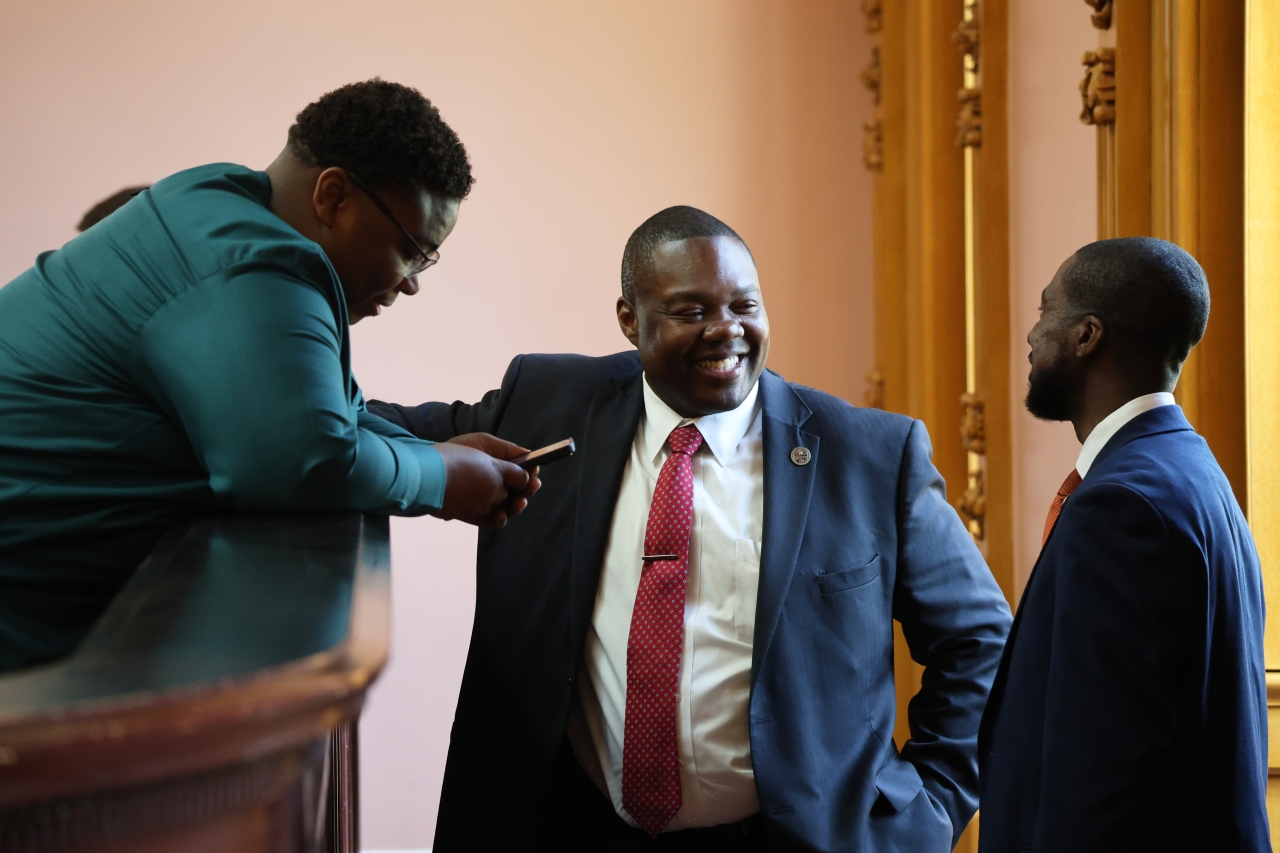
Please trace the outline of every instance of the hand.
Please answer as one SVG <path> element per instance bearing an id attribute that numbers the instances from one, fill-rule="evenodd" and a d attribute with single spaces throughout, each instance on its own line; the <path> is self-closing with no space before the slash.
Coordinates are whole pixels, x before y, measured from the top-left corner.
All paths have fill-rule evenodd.
<path id="1" fill-rule="evenodd" d="M 497 530 L 526 507 L 528 498 L 541 486 L 536 470 L 528 472 L 506 461 L 527 452 L 524 448 L 485 433 L 472 433 L 435 445 L 445 462 L 447 479 L 444 505 L 436 515 L 442 518 L 459 520 Z"/>

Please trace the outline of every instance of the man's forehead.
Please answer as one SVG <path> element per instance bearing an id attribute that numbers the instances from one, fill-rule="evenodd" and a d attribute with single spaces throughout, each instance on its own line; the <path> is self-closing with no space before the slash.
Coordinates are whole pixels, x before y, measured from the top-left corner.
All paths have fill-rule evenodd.
<path id="1" fill-rule="evenodd" d="M 394 205 L 393 210 L 405 228 L 428 251 L 440 248 L 439 244 L 449 232 L 458 212 L 459 204 L 457 200 L 446 199 L 425 189 L 411 188 L 401 188 L 390 194 L 387 204 Z"/>
<path id="2" fill-rule="evenodd" d="M 655 262 L 682 260 L 704 260 L 719 259 L 739 261 L 744 258 L 748 263 L 752 263 L 750 253 L 742 242 L 729 235 L 701 236 L 666 240 L 657 244 L 653 251 L 653 258 Z"/>
<path id="3" fill-rule="evenodd" d="M 728 280 L 757 283 L 757 272 L 751 255 L 741 243 L 731 237 L 699 237 L 662 243 L 654 250 L 653 269 L 655 277 L 670 286 L 692 281 Z"/>

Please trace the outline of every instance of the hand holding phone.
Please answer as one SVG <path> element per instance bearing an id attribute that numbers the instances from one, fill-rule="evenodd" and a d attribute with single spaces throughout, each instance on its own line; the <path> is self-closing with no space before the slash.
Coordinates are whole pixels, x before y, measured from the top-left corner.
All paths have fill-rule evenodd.
<path id="1" fill-rule="evenodd" d="M 529 470 L 569 457 L 575 452 L 575 444 L 572 438 L 563 440 L 508 460 L 524 469 Z"/>

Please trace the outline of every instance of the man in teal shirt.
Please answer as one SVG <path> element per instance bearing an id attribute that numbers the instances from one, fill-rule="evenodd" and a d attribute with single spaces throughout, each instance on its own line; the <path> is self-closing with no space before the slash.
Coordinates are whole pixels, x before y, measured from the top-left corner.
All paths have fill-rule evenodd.
<path id="1" fill-rule="evenodd" d="M 41 254 L 33 267 L 0 289 L 0 672 L 68 653 L 172 523 L 209 508 L 272 511 L 354 511 L 412 516 L 429 513 L 495 527 L 520 510 L 539 482 L 508 461 L 522 449 L 484 435 L 441 446 L 423 441 L 367 412 L 350 370 L 348 325 L 387 309 L 399 294 L 416 294 L 419 274 L 436 261 L 472 183 L 466 151 L 434 107 L 415 90 L 375 79 L 331 92 L 299 114 L 284 151 L 264 173 L 225 163 L 199 167 L 163 179 L 58 251 Z"/>

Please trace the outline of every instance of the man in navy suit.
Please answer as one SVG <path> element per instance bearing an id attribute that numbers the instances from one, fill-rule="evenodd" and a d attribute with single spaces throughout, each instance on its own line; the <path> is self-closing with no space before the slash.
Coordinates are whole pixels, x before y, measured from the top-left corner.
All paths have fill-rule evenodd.
<path id="1" fill-rule="evenodd" d="M 1266 806 L 1267 710 L 1263 653 L 1264 608 L 1259 563 L 1250 532 L 1227 480 L 1205 442 L 1195 433 L 1171 395 L 1183 362 L 1205 331 L 1210 299 L 1204 273 L 1190 254 L 1154 237 L 1104 240 L 1084 247 L 1064 263 L 1042 295 L 1041 317 L 1028 336 L 1032 364 L 1026 406 L 1039 419 L 1072 422 L 1082 446 L 1078 462 L 1052 504 L 1039 558 L 1025 590 L 982 724 L 980 740 L 982 853 L 1166 850 L 1270 851 Z"/>
<path id="2" fill-rule="evenodd" d="M 950 851 L 977 805 L 976 740 L 980 716 L 1010 622 L 1007 604 L 945 495 L 923 424 L 898 415 L 858 408 L 765 371 L 770 329 L 752 255 L 737 234 L 717 219 L 693 208 L 670 208 L 644 222 L 627 243 L 617 316 L 635 350 L 606 357 L 524 355 L 512 361 L 502 385 L 476 405 L 369 406 L 419 436 L 437 440 L 482 430 L 530 448 L 573 436 L 579 453 L 542 471 L 542 491 L 504 530 L 480 534 L 475 626 L 452 734 L 435 842 L 436 853 L 484 850 Z M 893 619 L 899 620 L 914 659 L 924 665 L 923 686 L 910 705 L 911 740 L 894 745 Z"/>

